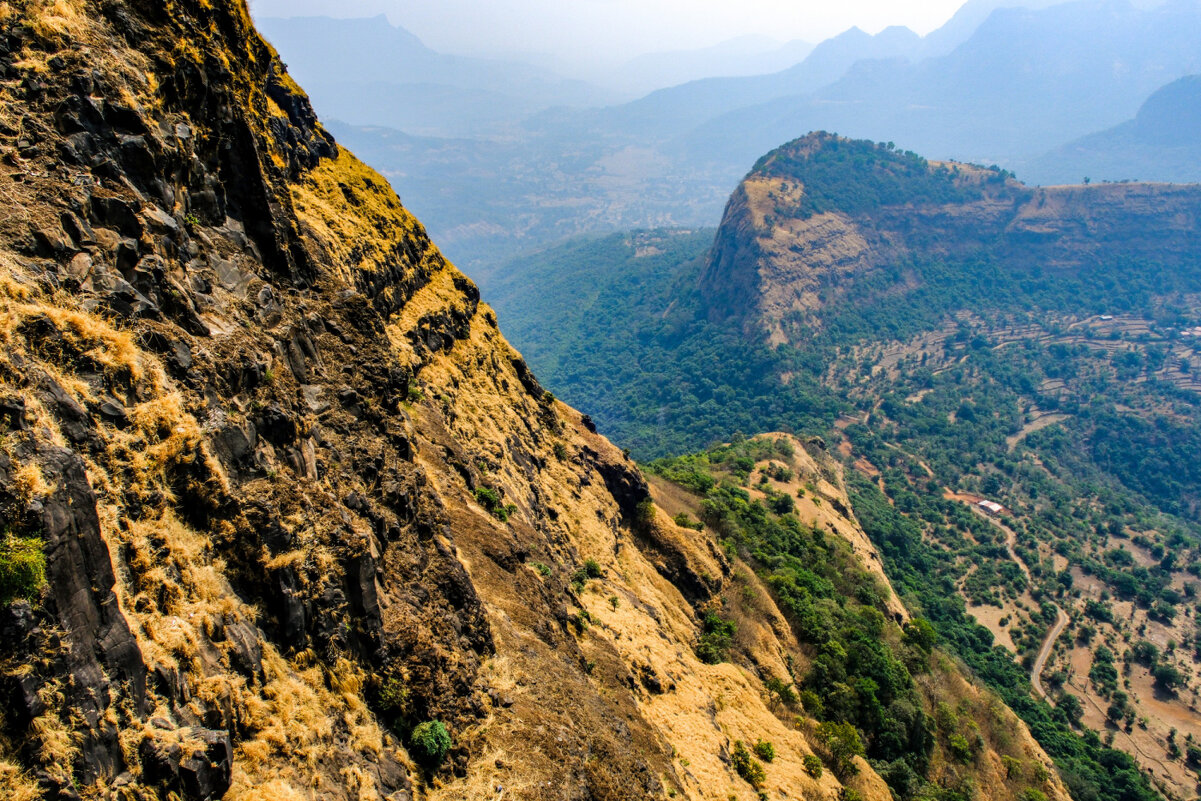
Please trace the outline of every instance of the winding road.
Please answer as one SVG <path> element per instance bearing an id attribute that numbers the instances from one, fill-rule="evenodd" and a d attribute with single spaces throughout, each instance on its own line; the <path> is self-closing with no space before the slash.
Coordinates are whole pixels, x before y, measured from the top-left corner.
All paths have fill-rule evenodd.
<path id="1" fill-rule="evenodd" d="M 1055 607 L 1057 615 L 1056 622 L 1045 637 L 1031 670 L 1031 683 L 1036 693 L 1045 700 L 1049 697 L 1041 681 L 1041 674 L 1057 640 L 1069 621 L 1069 617 L 1057 603 L 1049 602 Z M 1017 536 L 1013 530 L 974 505 L 970 506 L 975 513 L 1005 533 L 1007 550 L 1012 560 L 1017 563 L 1027 580 L 1027 586 L 1033 586 L 1032 577 L 1026 564 L 1017 554 L 1015 548 Z"/>
<path id="2" fill-rule="evenodd" d="M 1066 625 L 1069 619 L 1063 609 L 1056 605 L 1057 619 L 1055 624 L 1045 639 L 1032 668 L 1031 675 L 1031 684 L 1040 697 L 1047 699 L 1047 693 L 1042 685 L 1041 674 L 1052 651 L 1054 644 Z"/>

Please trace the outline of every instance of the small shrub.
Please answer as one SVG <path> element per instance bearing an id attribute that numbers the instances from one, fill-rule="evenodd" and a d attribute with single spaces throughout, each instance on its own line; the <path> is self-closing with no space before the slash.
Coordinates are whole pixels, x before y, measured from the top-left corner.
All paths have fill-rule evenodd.
<path id="1" fill-rule="evenodd" d="M 726 660 L 733 636 L 736 630 L 736 624 L 732 621 L 721 618 L 716 612 L 710 611 L 705 614 L 702 624 L 702 632 L 695 650 L 698 657 L 701 661 L 710 664 L 716 664 Z"/>
<path id="2" fill-rule="evenodd" d="M 903 639 L 906 644 L 916 647 L 927 654 L 931 653 L 937 640 L 937 636 L 932 626 L 925 618 L 915 617 L 903 627 Z"/>
<path id="3" fill-rule="evenodd" d="M 769 500 L 769 506 L 776 514 L 783 515 L 791 513 L 795 508 L 795 503 L 792 497 L 786 494 L 773 494 Z"/>
<path id="4" fill-rule="evenodd" d="M 794 474 L 789 468 L 776 464 L 771 464 L 765 469 L 765 473 L 773 479 L 779 482 L 784 483 L 791 481 Z"/>
<path id="5" fill-rule="evenodd" d="M 772 676 L 765 680 L 764 684 L 766 688 L 775 700 L 777 700 L 782 704 L 790 707 L 795 706 L 799 699 L 797 694 L 792 685 L 787 682 Z"/>
<path id="6" fill-rule="evenodd" d="M 635 519 L 635 524 L 644 529 L 648 527 L 653 523 L 655 516 L 655 506 L 652 500 L 648 499 L 643 500 L 636 506 L 634 515 Z"/>
<path id="7" fill-rule="evenodd" d="M 831 769 L 839 779 L 845 779 L 858 773 L 859 768 L 854 759 L 865 755 L 865 750 L 857 730 L 852 724 L 829 721 L 820 724 L 817 731 L 817 738 L 823 745 L 830 756 Z"/>
<path id="8" fill-rule="evenodd" d="M 501 506 L 501 499 L 498 493 L 493 489 L 489 487 L 476 487 L 473 493 L 478 503 L 490 512 Z"/>
<path id="9" fill-rule="evenodd" d="M 607 599 L 613 609 L 615 610 L 619 607 L 620 601 L 617 595 L 612 595 Z"/>
<path id="10" fill-rule="evenodd" d="M 384 712 L 394 714 L 402 714 L 406 708 L 409 697 L 409 690 L 397 676 L 386 676 L 378 680 L 376 693 L 379 706 Z"/>
<path id="11" fill-rule="evenodd" d="M 592 558 L 588 558 L 580 567 L 575 570 L 571 577 L 571 581 L 574 585 L 578 585 L 581 590 L 588 580 L 601 578 L 603 575 L 603 570 L 597 561 Z"/>
<path id="12" fill-rule="evenodd" d="M 757 789 L 761 787 L 767 778 L 763 767 L 750 753 L 740 739 L 734 745 L 732 756 L 732 764 L 738 774 L 753 787 Z"/>
<path id="13" fill-rule="evenodd" d="M 773 744 L 769 741 L 759 739 L 754 745 L 752 749 L 757 757 L 764 762 L 771 763 L 774 759 L 776 752 Z"/>
<path id="14" fill-rule="evenodd" d="M 0 604 L 7 604 L 18 599 L 33 600 L 39 595 L 46 582 L 46 561 L 43 549 L 43 541 L 39 538 L 18 537 L 6 532 L 0 540 Z"/>
<path id="15" fill-rule="evenodd" d="M 550 576 L 552 572 L 551 568 L 543 563 L 539 562 L 533 562 L 532 566 L 541 576 L 546 577 Z"/>
<path id="16" fill-rule="evenodd" d="M 695 520 L 686 512 L 681 512 L 674 517 L 673 521 L 680 527 L 693 529 L 699 531 L 704 530 L 704 524 Z"/>
<path id="17" fill-rule="evenodd" d="M 973 753 L 971 746 L 966 738 L 960 734 L 952 734 L 948 740 L 950 751 L 957 760 L 966 763 L 972 761 Z"/>
<path id="18" fill-rule="evenodd" d="M 823 772 L 823 766 L 821 760 L 816 755 L 808 754 L 803 757 L 802 762 L 803 768 L 809 775 L 815 779 L 821 778 Z"/>
<path id="19" fill-rule="evenodd" d="M 428 764 L 436 765 L 441 763 L 450 749 L 452 744 L 451 736 L 443 723 L 436 720 L 424 722 L 415 727 L 410 736 L 410 745 L 415 757 Z"/>
<path id="20" fill-rule="evenodd" d="M 820 718 L 824 716 L 824 704 L 820 696 L 812 690 L 805 689 L 799 695 L 800 701 L 804 710 L 811 716 L 816 718 Z"/>
<path id="21" fill-rule="evenodd" d="M 515 504 L 502 504 L 500 494 L 493 488 L 481 486 L 476 488 L 473 492 L 475 498 L 480 505 L 493 516 L 502 522 L 507 521 L 512 514 L 518 510 Z"/>
<path id="22" fill-rule="evenodd" d="M 568 457 L 568 452 L 566 446 L 561 442 L 556 442 L 553 447 L 553 450 L 555 458 L 560 461 L 566 461 Z"/>

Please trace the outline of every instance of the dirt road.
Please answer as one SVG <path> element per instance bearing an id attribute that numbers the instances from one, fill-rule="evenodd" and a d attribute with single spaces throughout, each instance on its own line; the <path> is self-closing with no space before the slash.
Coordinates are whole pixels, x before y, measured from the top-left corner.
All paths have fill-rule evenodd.
<path id="1" fill-rule="evenodd" d="M 1041 680 L 1041 674 L 1057 640 L 1069 620 L 1068 616 L 1058 604 L 1051 603 L 1055 607 L 1057 615 L 1056 621 L 1044 640 L 1031 670 L 1031 683 L 1036 693 L 1044 700 L 1048 697 Z M 1015 553 L 1016 533 L 1010 528 L 973 505 L 972 509 L 977 514 L 1005 533 L 1007 550 L 1012 560 L 1017 563 L 1027 580 L 1028 586 L 1033 586 L 1032 578 L 1026 563 Z"/>

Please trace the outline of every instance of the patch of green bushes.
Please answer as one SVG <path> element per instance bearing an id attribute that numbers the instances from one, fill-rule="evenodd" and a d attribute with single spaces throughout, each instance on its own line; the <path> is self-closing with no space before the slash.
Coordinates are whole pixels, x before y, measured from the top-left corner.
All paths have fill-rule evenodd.
<path id="1" fill-rule="evenodd" d="M 762 765 L 752 755 L 741 740 L 735 740 L 731 757 L 732 764 L 737 773 L 755 789 L 760 789 L 766 780 L 766 773 Z"/>
<path id="2" fill-rule="evenodd" d="M 710 664 L 717 664 L 727 660 L 733 637 L 737 627 L 735 622 L 721 617 L 717 612 L 710 610 L 704 616 L 702 620 L 702 631 L 695 649 L 697 657 L 703 662 Z"/>
<path id="3" fill-rule="evenodd" d="M 414 728 L 409 738 L 411 751 L 418 760 L 428 765 L 438 765 L 444 760 L 452 745 L 452 739 L 446 727 L 442 722 L 434 720 L 421 723 Z"/>
<path id="4" fill-rule="evenodd" d="M 516 505 L 503 503 L 499 492 L 491 487 L 482 486 L 474 488 L 473 495 L 478 503 L 493 516 L 502 522 L 507 521 L 512 514 L 517 511 Z"/>
<path id="5" fill-rule="evenodd" d="M 34 600 L 39 596 L 46 582 L 46 558 L 43 550 L 44 544 L 40 538 L 20 537 L 6 531 L 0 538 L 0 604 L 7 604 L 19 599 Z"/>

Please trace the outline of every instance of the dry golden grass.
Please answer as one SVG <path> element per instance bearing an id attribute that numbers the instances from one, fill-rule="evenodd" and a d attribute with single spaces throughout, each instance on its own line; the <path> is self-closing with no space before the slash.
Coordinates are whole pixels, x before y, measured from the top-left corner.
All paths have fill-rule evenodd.
<path id="1" fill-rule="evenodd" d="M 76 353 L 93 361 L 118 380 L 140 381 L 144 374 L 144 368 L 139 350 L 128 332 L 116 329 L 98 316 L 70 309 L 61 308 L 44 303 L 27 303 L 15 306 L 14 310 L 21 318 L 28 319 L 44 315 L 51 320 L 62 334 L 66 342 Z"/>
<path id="2" fill-rule="evenodd" d="M 30 728 L 36 747 L 37 759 L 52 778 L 65 784 L 72 783 L 73 763 L 78 754 L 78 747 L 73 730 L 62 720 L 59 711 L 63 703 L 63 697 L 56 682 L 43 687 L 38 693 L 39 698 L 47 707 L 46 711 L 32 721 Z"/>
<path id="3" fill-rule="evenodd" d="M 402 205 L 386 180 L 340 147 L 336 158 L 324 161 L 306 175 L 302 183 L 291 186 L 293 203 L 299 217 L 333 257 L 342 279 L 353 285 L 355 269 L 378 269 L 391 260 L 398 244 L 413 236 L 420 225 Z"/>
<path id="4" fill-rule="evenodd" d="M 13 743 L 0 733 L 0 798 L 13 801 L 33 801 L 42 797 L 40 789 L 33 779 L 14 759 L 15 749 Z M 32 671 L 32 665 L 27 664 L 15 665 L 5 664 L 5 673 L 10 677 L 26 674 Z M 9 730 L 3 710 L 0 708 L 0 732 Z"/>
<path id="5" fill-rule="evenodd" d="M 13 473 L 13 482 L 19 498 L 26 502 L 35 498 L 43 497 L 49 494 L 51 489 L 44 477 L 40 468 L 34 463 L 30 462 L 19 466 Z"/>
<path id="6" fill-rule="evenodd" d="M 27 17 L 30 27 L 39 38 L 65 43 L 79 41 L 85 38 L 90 24 L 85 14 L 76 3 L 69 0 L 44 0 L 32 4 L 27 13 Z"/>
<path id="7" fill-rule="evenodd" d="M 374 778 L 357 766 L 352 766 L 343 769 L 341 772 L 347 792 L 357 797 L 358 801 L 379 801 L 380 797 Z"/>
<path id="8" fill-rule="evenodd" d="M 0 758 L 0 796 L 8 801 L 36 801 L 43 797 L 40 789 L 35 781 L 25 772 L 5 758 Z"/>
<path id="9" fill-rule="evenodd" d="M 235 782 L 226 797 L 231 801 L 311 801 L 312 795 L 296 788 L 293 784 L 282 779 L 270 779 L 260 783 L 248 786 Z"/>

